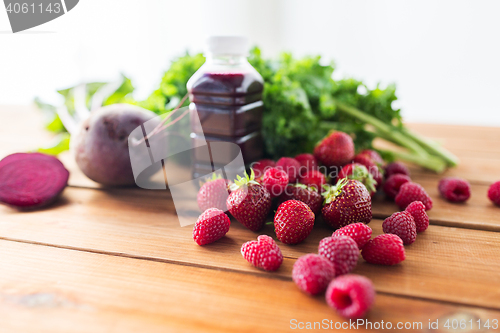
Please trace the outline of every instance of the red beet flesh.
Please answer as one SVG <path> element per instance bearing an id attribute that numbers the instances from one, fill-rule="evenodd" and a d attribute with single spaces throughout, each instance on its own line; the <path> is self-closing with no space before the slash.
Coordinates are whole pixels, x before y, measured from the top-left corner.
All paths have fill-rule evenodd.
<path id="1" fill-rule="evenodd" d="M 38 208 L 49 204 L 53 202 L 68 184 L 69 172 L 58 159 L 52 156 L 39 153 L 17 153 L 8 156 L 0 161 L 0 202 L 22 209 L 29 209 Z"/>

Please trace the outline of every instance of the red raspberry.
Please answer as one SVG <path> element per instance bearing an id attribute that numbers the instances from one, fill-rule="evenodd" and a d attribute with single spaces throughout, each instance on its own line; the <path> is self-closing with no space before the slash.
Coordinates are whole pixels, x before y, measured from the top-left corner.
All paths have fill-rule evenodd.
<path id="1" fill-rule="evenodd" d="M 216 208 L 210 208 L 200 215 L 200 216 L 195 224 L 193 231 L 193 238 L 195 242 L 199 245 L 203 245 L 215 242 L 221 238 L 229 231 L 230 225 L 230 219 L 223 211 Z"/>
<path id="2" fill-rule="evenodd" d="M 270 168 L 265 171 L 262 181 L 262 185 L 267 189 L 273 198 L 280 196 L 283 192 L 288 183 L 289 178 L 286 172 L 280 169 L 274 168 Z"/>
<path id="3" fill-rule="evenodd" d="M 495 204 L 500 206 L 500 181 L 498 181 L 491 185 L 488 191 L 488 198 Z"/>
<path id="4" fill-rule="evenodd" d="M 326 179 L 324 175 L 324 174 L 319 171 L 315 170 L 310 170 L 305 173 L 304 176 L 299 179 L 300 183 L 308 186 L 316 188 L 321 193 L 323 189 L 323 185 L 326 184 Z"/>
<path id="5" fill-rule="evenodd" d="M 215 208 L 219 209 L 223 211 L 227 211 L 226 203 L 229 193 L 228 187 L 229 181 L 225 179 L 218 179 L 214 178 L 214 179 L 208 181 L 202 185 L 197 195 L 197 202 L 199 207 L 202 212 L 210 208 Z"/>
<path id="6" fill-rule="evenodd" d="M 411 178 L 409 176 L 401 174 L 394 174 L 387 178 L 387 179 L 383 186 L 383 189 L 386 194 L 387 198 L 393 199 L 396 197 L 399 192 L 401 186 L 406 183 L 411 181 Z"/>
<path id="7" fill-rule="evenodd" d="M 307 204 L 316 215 L 322 207 L 323 201 L 323 197 L 317 192 L 315 188 L 310 188 L 302 184 L 297 184 L 293 185 L 289 184 L 285 189 L 282 195 L 278 199 L 279 204 L 289 200 L 298 200 L 303 202 Z"/>
<path id="8" fill-rule="evenodd" d="M 332 235 L 332 237 L 341 235 L 350 237 L 356 242 L 359 249 L 361 250 L 366 243 L 370 240 L 372 233 L 372 229 L 364 223 L 354 223 L 345 226 L 335 231 Z"/>
<path id="9" fill-rule="evenodd" d="M 336 278 L 330 283 L 326 292 L 326 298 L 327 304 L 338 312 L 343 317 L 351 319 L 355 319 L 363 317 L 373 304 L 375 297 L 375 290 L 371 280 L 363 276 L 353 274 L 349 274 Z"/>
<path id="10" fill-rule="evenodd" d="M 337 276 L 350 273 L 355 267 L 357 263 L 359 255 L 359 249 L 356 242 L 351 237 L 339 235 L 339 236 L 323 238 L 319 243 L 318 254 L 330 260 L 334 264 L 336 277 Z"/>
<path id="11" fill-rule="evenodd" d="M 410 176 L 410 172 L 407 167 L 403 164 L 399 162 L 393 162 L 388 164 L 385 168 L 385 174 L 386 178 L 387 178 L 394 174 L 401 174 L 405 175 Z"/>
<path id="12" fill-rule="evenodd" d="M 405 211 L 401 212 L 397 212 L 393 214 L 389 217 L 385 219 L 382 225 L 384 233 L 389 234 L 394 234 L 400 237 L 405 245 L 412 244 L 416 239 L 416 225 L 412 215 L 408 212 Z"/>
<path id="13" fill-rule="evenodd" d="M 272 160 L 268 159 L 263 159 L 256 162 L 254 162 L 249 166 L 254 170 L 255 176 L 258 179 L 264 176 L 265 171 L 269 169 L 276 166 L 276 162 Z"/>
<path id="14" fill-rule="evenodd" d="M 275 231 L 278 239 L 285 244 L 298 244 L 308 237 L 314 225 L 315 215 L 306 203 L 296 200 L 288 200 L 279 206 L 274 218 Z"/>
<path id="15" fill-rule="evenodd" d="M 411 203 L 415 201 L 421 201 L 425 206 L 427 211 L 428 210 L 432 209 L 433 204 L 432 200 L 425 190 L 422 186 L 416 183 L 411 182 L 407 182 L 401 186 L 399 192 L 395 198 L 395 202 L 401 209 L 405 209 Z"/>
<path id="16" fill-rule="evenodd" d="M 451 202 L 463 202 L 467 201 L 470 197 L 471 192 L 470 185 L 466 180 L 459 178 L 447 177 L 449 178 L 444 178 L 440 181 L 438 185 L 438 189 L 441 195 L 446 199 Z"/>
<path id="17" fill-rule="evenodd" d="M 301 171 L 303 167 L 306 170 L 316 170 L 318 167 L 318 163 L 315 157 L 311 154 L 306 153 L 304 154 L 300 154 L 296 156 L 295 155 L 295 160 L 297 160 L 301 166 Z M 299 173 L 302 174 L 302 172 Z"/>
<path id="18" fill-rule="evenodd" d="M 383 265 L 395 265 L 405 260 L 405 251 L 403 242 L 399 236 L 392 234 L 381 234 L 368 242 L 363 248 L 361 253 L 363 258 L 369 263 Z"/>
<path id="19" fill-rule="evenodd" d="M 311 295 L 317 295 L 325 290 L 330 282 L 335 276 L 335 269 L 333 264 L 325 258 L 316 254 L 306 254 L 306 255 L 299 257 L 293 266 L 292 275 L 293 280 L 301 290 Z"/>
<path id="20" fill-rule="evenodd" d="M 425 210 L 425 207 L 423 203 L 419 201 L 414 201 L 406 208 L 406 212 L 410 213 L 413 217 L 416 225 L 416 231 L 418 232 L 422 232 L 426 230 L 428 228 L 429 224 L 429 218 Z"/>
<path id="21" fill-rule="evenodd" d="M 287 157 L 283 157 L 278 160 L 276 164 L 276 168 L 284 170 L 287 174 L 289 178 L 289 182 L 291 183 L 295 183 L 298 179 L 300 166 L 299 162 L 292 158 Z"/>
<path id="22" fill-rule="evenodd" d="M 254 266 L 269 271 L 274 271 L 278 269 L 281 265 L 283 261 L 283 256 L 281 250 L 272 238 L 266 235 L 261 235 L 257 237 L 257 241 L 250 241 L 243 244 L 241 248 L 241 253 L 244 258 L 250 263 Z"/>

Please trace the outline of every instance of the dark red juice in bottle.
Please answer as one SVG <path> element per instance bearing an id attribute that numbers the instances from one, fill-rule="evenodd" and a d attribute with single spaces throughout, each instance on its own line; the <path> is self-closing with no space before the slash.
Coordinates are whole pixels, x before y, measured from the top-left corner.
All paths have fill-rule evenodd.
<path id="1" fill-rule="evenodd" d="M 206 62 L 190 79 L 187 86 L 191 103 L 190 108 L 192 138 L 194 146 L 200 146 L 205 139 L 209 148 L 209 152 L 202 149 L 195 149 L 193 154 L 194 162 L 193 174 L 197 177 L 211 172 L 219 167 L 225 166 L 237 157 L 240 150 L 245 164 L 248 164 L 260 158 L 263 152 L 263 145 L 261 133 L 263 105 L 262 100 L 263 80 L 259 73 L 249 64 L 246 58 L 247 51 L 246 40 L 236 37 L 212 37 L 209 41 L 209 48 Z M 233 143 L 233 145 L 225 144 L 222 142 Z"/>

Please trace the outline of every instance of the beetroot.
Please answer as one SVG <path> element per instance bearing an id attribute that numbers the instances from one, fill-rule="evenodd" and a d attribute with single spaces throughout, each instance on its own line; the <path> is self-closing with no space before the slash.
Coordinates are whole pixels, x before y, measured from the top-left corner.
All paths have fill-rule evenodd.
<path id="1" fill-rule="evenodd" d="M 69 176 L 69 172 L 58 159 L 52 156 L 39 153 L 18 153 L 7 156 L 0 161 L 0 202 L 22 209 L 30 209 L 42 207 L 54 202 L 59 195 L 67 185 Z"/>

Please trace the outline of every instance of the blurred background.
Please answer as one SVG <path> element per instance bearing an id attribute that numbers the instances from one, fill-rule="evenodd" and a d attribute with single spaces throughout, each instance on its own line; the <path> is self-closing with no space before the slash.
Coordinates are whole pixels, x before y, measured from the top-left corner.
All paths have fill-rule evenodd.
<path id="1" fill-rule="evenodd" d="M 192 52 L 202 51 L 207 35 L 245 35 L 268 56 L 276 56 L 282 51 L 289 51 L 298 56 L 321 54 L 326 61 L 336 60 L 335 78 L 350 76 L 363 80 L 373 87 L 379 82 L 383 85 L 394 82 L 397 86 L 398 102 L 406 121 L 500 126 L 500 107 L 498 101 L 500 86 L 500 20 L 500 0 L 464 1 L 451 0 L 411 2 L 407 1 L 251 0 L 185 0 L 181 1 L 161 0 L 134 1 L 130 0 L 82 0 L 75 9 L 60 18 L 24 32 L 12 34 L 5 9 L 0 10 L 0 105 L 30 104 L 35 96 L 56 104 L 59 100 L 55 91 L 85 81 L 109 81 L 118 78 L 121 72 L 130 77 L 136 87 L 135 98 L 145 98 L 157 86 L 170 60 L 188 50 Z"/>

